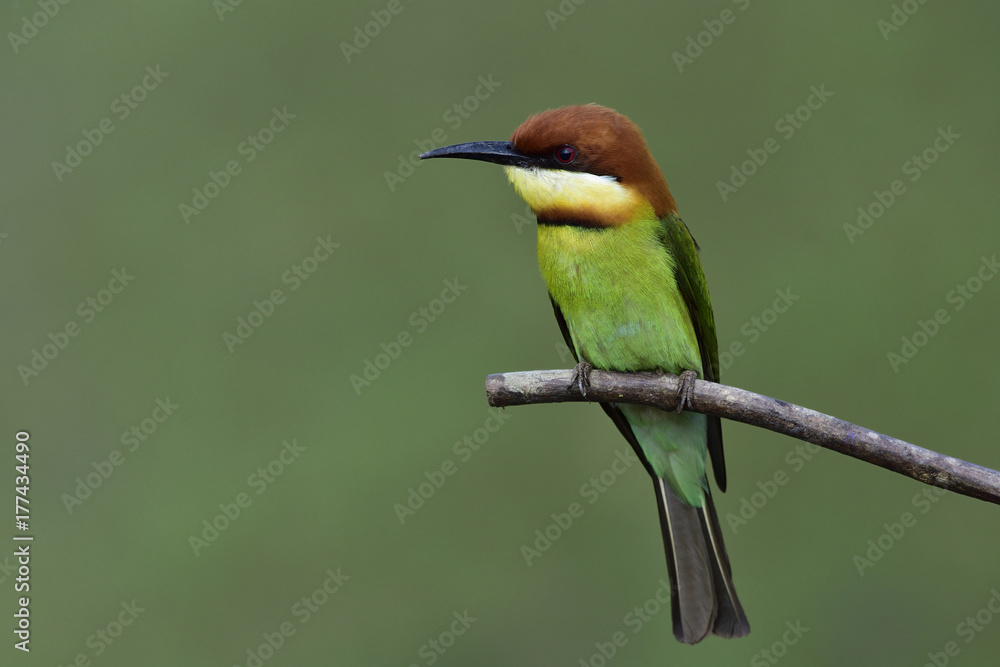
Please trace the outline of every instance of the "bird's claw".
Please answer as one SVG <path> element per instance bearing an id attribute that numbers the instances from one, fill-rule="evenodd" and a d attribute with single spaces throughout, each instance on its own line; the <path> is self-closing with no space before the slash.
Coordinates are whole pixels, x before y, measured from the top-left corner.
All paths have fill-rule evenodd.
<path id="1" fill-rule="evenodd" d="M 697 378 L 697 373 L 693 370 L 685 370 L 678 376 L 679 380 L 677 392 L 679 400 L 676 410 L 677 414 L 681 412 L 687 407 L 692 405 L 694 382 Z"/>
<path id="2" fill-rule="evenodd" d="M 587 395 L 587 389 L 590 385 L 590 380 L 589 376 L 590 372 L 594 368 L 591 364 L 585 361 L 580 361 L 574 368 L 569 388 L 576 386 L 585 399 Z"/>

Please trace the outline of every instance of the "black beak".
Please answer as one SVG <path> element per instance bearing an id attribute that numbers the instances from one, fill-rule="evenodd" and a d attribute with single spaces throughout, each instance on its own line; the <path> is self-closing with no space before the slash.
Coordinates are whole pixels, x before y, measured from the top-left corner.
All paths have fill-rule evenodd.
<path id="1" fill-rule="evenodd" d="M 541 166 L 542 160 L 525 155 L 517 151 L 510 141 L 479 141 L 448 146 L 435 149 L 421 154 L 419 159 L 426 159 L 444 157 L 480 160 L 502 165 L 514 166 L 527 168 Z"/>

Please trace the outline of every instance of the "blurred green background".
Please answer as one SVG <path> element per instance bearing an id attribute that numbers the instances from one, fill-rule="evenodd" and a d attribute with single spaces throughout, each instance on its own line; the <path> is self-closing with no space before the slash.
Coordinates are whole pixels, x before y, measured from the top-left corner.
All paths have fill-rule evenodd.
<path id="1" fill-rule="evenodd" d="M 607 472 L 627 446 L 597 406 L 559 405 L 509 409 L 499 420 L 487 409 L 482 380 L 490 372 L 569 367 L 536 264 L 533 220 L 496 166 L 455 161 L 408 165 L 409 154 L 445 143 L 504 138 L 533 111 L 591 101 L 614 107 L 639 123 L 703 252 L 722 348 L 741 342 L 743 353 L 724 362 L 722 381 L 813 408 L 938 451 L 997 468 L 1000 280 L 985 280 L 1000 248 L 996 193 L 1000 72 L 997 6 L 974 2 L 674 3 L 424 3 L 6 3 L 4 14 L 0 258 L 4 332 L 1 412 L 8 469 L 0 475 L 0 499 L 13 506 L 15 433 L 31 432 L 31 654 L 13 649 L 13 540 L 0 554 L 3 615 L 9 620 L 1 663 L 63 665 L 763 665 L 993 665 L 1000 646 L 1000 507 L 949 494 L 831 452 L 802 456 L 797 440 L 732 423 L 725 426 L 730 488 L 717 496 L 737 585 L 754 629 L 747 639 L 680 646 L 654 596 L 666 572 L 653 495 L 645 471 Z M 522 552 L 574 501 L 585 510 L 530 566 Z M 583 486 L 604 473 L 605 492 L 585 496 Z M 794 298 L 775 318 L 776 289 Z M 763 165 L 746 164 L 773 138 Z M 856 229 L 860 207 L 880 214 Z"/>

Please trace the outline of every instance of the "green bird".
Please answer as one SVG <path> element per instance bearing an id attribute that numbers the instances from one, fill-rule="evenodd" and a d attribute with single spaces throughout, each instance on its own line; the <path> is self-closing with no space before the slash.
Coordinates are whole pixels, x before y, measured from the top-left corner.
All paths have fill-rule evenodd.
<path id="1" fill-rule="evenodd" d="M 533 115 L 514 131 L 509 141 L 471 142 L 425 152 L 420 158 L 453 157 L 503 164 L 510 180 L 537 217 L 539 263 L 563 336 L 579 362 L 573 378 L 585 393 L 588 370 L 655 371 L 681 375 L 688 388 L 691 378 L 719 381 L 719 364 L 715 324 L 708 287 L 698 256 L 698 246 L 681 218 L 663 175 L 635 124 L 613 109 L 592 104 L 558 108 Z M 734 588 L 729 561 L 707 480 L 706 460 L 710 455 L 716 483 L 724 492 L 726 483 L 720 419 L 692 412 L 675 412 L 639 405 L 602 402 L 602 406 L 653 477 L 671 585 L 673 632 L 678 641 L 694 644 L 709 634 L 737 638 L 749 633 L 749 624 Z"/>

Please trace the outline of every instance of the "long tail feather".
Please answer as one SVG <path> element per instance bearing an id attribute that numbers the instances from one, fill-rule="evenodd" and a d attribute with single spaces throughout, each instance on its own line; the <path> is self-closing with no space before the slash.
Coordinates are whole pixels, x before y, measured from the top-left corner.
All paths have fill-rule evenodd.
<path id="1" fill-rule="evenodd" d="M 729 638 L 743 636 L 749 633 L 749 623 L 734 590 L 729 562 L 722 539 L 722 533 L 710 495 L 706 492 L 704 509 L 687 505 L 674 494 L 663 479 L 654 479 L 669 574 L 671 581 L 671 600 L 674 636 L 681 642 L 692 644 L 699 642 L 710 633 Z"/>

